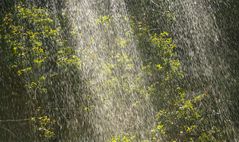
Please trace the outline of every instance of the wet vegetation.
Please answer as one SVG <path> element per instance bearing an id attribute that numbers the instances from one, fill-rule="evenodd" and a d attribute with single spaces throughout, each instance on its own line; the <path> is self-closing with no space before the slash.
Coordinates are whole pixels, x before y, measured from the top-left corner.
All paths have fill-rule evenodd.
<path id="1" fill-rule="evenodd" d="M 239 13 L 237 0 L 212 1 L 194 0 L 109 0 L 105 1 L 83 0 L 0 0 L 0 142 L 70 142 L 89 141 L 110 142 L 132 142 L 136 141 L 153 142 L 209 142 L 238 141 L 238 112 L 239 108 L 238 97 L 239 90 L 238 45 Z"/>

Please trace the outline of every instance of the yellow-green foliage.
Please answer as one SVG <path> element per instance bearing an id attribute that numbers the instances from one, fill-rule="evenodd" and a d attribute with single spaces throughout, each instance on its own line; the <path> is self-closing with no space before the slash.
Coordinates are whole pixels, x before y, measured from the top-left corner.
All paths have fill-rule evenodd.
<path id="1" fill-rule="evenodd" d="M 50 138 L 55 136 L 54 130 L 51 128 L 55 123 L 55 121 L 50 118 L 48 117 L 50 116 L 41 116 L 39 117 L 32 117 L 31 120 L 32 124 L 36 126 L 35 129 L 37 129 L 36 131 L 40 132 L 41 136 L 45 137 L 46 138 Z"/>
<path id="2" fill-rule="evenodd" d="M 120 38 L 116 38 L 116 41 L 119 46 L 119 47 L 124 48 L 128 45 L 129 41 L 126 40 L 126 39 L 119 37 Z"/>
<path id="3" fill-rule="evenodd" d="M 172 43 L 172 39 L 168 37 L 168 33 L 164 32 L 159 35 L 153 34 L 150 38 L 150 42 L 156 50 L 156 55 L 158 58 L 159 63 L 155 63 L 156 70 L 153 71 L 158 72 L 158 76 L 161 79 L 152 85 L 160 90 L 153 93 L 163 105 L 159 105 L 159 111 L 157 114 L 157 119 L 158 123 L 153 130 L 153 140 L 156 141 L 161 138 L 164 141 L 192 141 L 190 142 L 199 141 L 205 141 L 206 139 L 210 141 L 215 141 L 215 138 L 213 136 L 218 130 L 214 127 L 210 127 L 210 126 L 206 129 L 202 128 L 208 123 L 205 120 L 205 115 L 203 115 L 205 111 L 204 107 L 199 107 L 202 103 L 205 98 L 206 94 L 202 93 L 202 94 L 193 95 L 186 92 L 173 80 L 178 79 L 182 79 L 183 74 L 180 68 L 181 66 L 180 61 L 176 57 L 175 48 L 177 47 Z"/>
<path id="4" fill-rule="evenodd" d="M 3 57 L 4 62 L 14 71 L 23 82 L 22 86 L 24 86 L 28 94 L 20 94 L 29 96 L 29 102 L 32 102 L 32 109 L 41 108 L 41 111 L 36 111 L 33 115 L 31 120 L 32 124 L 36 131 L 42 137 L 50 138 L 54 136 L 54 119 L 47 115 L 44 109 L 46 106 L 42 103 L 41 99 L 49 95 L 46 84 L 47 80 L 49 80 L 51 76 L 54 76 L 58 73 L 51 72 L 47 72 L 46 69 L 49 64 L 54 62 L 60 68 L 66 68 L 66 66 L 79 65 L 79 58 L 75 55 L 74 51 L 71 47 L 65 46 L 66 42 L 59 36 L 60 28 L 55 26 L 56 25 L 50 15 L 47 9 L 43 9 L 32 6 L 33 7 L 27 7 L 20 5 L 14 7 L 13 12 L 7 14 L 3 17 L 3 21 L 0 26 L 0 32 L 5 34 L 1 36 L 4 45 L 2 50 L 6 56 Z"/>
<path id="5" fill-rule="evenodd" d="M 124 136 L 113 137 L 111 140 L 111 142 L 133 142 L 135 138 L 136 137 L 132 137 L 124 135 Z"/>
<path id="6" fill-rule="evenodd" d="M 155 108 L 158 112 L 156 117 L 157 125 L 153 128 L 151 132 L 152 134 L 151 141 L 163 141 L 176 142 L 181 141 L 185 142 L 192 141 L 192 142 L 197 141 L 203 142 L 204 141 L 216 141 L 214 136 L 219 130 L 215 127 L 211 127 L 208 123 L 207 118 L 205 118 L 205 114 L 206 110 L 202 105 L 203 101 L 207 98 L 205 93 L 194 94 L 183 89 L 178 82 L 183 79 L 184 75 L 181 69 L 181 64 L 178 58 L 177 59 L 176 48 L 177 48 L 169 34 L 170 33 L 164 32 L 159 34 L 152 31 L 145 25 L 141 22 L 133 22 L 132 25 L 139 40 L 139 48 L 142 53 L 144 64 L 143 69 L 149 79 L 148 87 L 148 91 L 151 96 Z"/>
<path id="7" fill-rule="evenodd" d="M 111 17 L 107 15 L 103 15 L 105 16 L 101 16 L 97 19 L 96 20 L 96 24 L 100 24 L 105 25 L 103 24 L 109 25 L 110 21 L 111 21 Z"/>
<path id="8" fill-rule="evenodd" d="M 164 141 L 193 141 L 191 142 L 197 141 L 201 138 L 206 134 L 209 138 L 210 135 L 210 139 L 212 142 L 213 138 L 209 132 L 200 130 L 203 122 L 202 110 L 198 106 L 204 98 L 206 94 L 201 94 L 187 98 L 185 93 L 182 89 L 178 88 L 178 97 L 175 97 L 173 101 L 167 102 L 169 103 L 167 108 L 161 109 L 157 114 L 158 123 L 157 126 L 152 130 L 155 134 L 153 138 L 155 141 L 157 138 L 156 132 L 160 134 Z"/>
<path id="9" fill-rule="evenodd" d="M 167 32 L 164 32 L 160 34 L 154 34 L 150 36 L 150 42 L 153 47 L 157 49 L 155 49 L 155 53 L 156 54 L 152 55 L 158 57 L 158 63 L 155 63 L 155 66 L 157 70 L 161 72 L 162 76 L 164 73 L 164 77 L 166 81 L 172 79 L 174 79 L 175 76 L 181 76 L 182 74 L 180 70 L 180 61 L 176 58 L 176 54 L 175 50 L 176 46 L 172 41 L 172 40 Z"/>
<path id="10" fill-rule="evenodd" d="M 157 83 L 152 82 L 156 88 L 158 87 L 159 91 L 154 92 L 154 96 L 159 98 L 157 101 L 162 103 L 164 105 L 159 105 L 159 111 L 157 114 L 157 119 L 158 123 L 153 130 L 153 140 L 156 141 L 161 138 L 164 141 L 193 141 L 204 141 L 206 135 L 206 139 L 212 141 L 216 141 L 215 140 L 212 134 L 216 132 L 214 128 L 209 128 L 205 131 L 202 127 L 208 123 L 204 121 L 203 114 L 205 110 L 198 106 L 202 105 L 202 101 L 205 97 L 205 94 L 197 94 L 199 95 L 188 94 L 173 80 L 180 79 L 184 76 L 180 68 L 181 66 L 180 61 L 176 58 L 176 54 L 174 49 L 177 47 L 173 44 L 172 39 L 168 37 L 170 35 L 165 32 L 159 35 L 153 34 L 150 38 L 150 42 L 155 49 L 156 47 L 156 57 L 158 57 L 158 63 L 154 62 L 155 66 L 154 71 L 158 72 L 158 77 L 160 77 L 160 80 L 155 79 Z"/>

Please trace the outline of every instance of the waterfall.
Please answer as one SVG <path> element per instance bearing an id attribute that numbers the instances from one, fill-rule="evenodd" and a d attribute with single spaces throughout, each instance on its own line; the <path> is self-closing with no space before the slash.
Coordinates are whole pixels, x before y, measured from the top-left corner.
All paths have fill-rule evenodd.
<path id="1" fill-rule="evenodd" d="M 83 120 L 88 122 L 91 126 L 91 130 L 83 130 L 86 131 L 91 131 L 87 138 L 82 138 L 88 141 L 106 141 L 115 136 L 120 136 L 125 134 L 138 133 L 139 138 L 143 139 L 147 128 L 149 131 L 152 124 L 151 119 L 153 116 L 153 110 L 148 98 L 144 83 L 144 74 L 142 70 L 142 62 L 136 49 L 137 43 L 133 36 L 126 10 L 124 1 L 120 0 L 111 0 L 104 2 L 97 2 L 93 0 L 68 0 L 66 12 L 68 13 L 76 35 L 76 44 L 78 53 L 81 60 L 81 69 L 84 79 L 88 83 L 85 87 L 89 90 L 90 94 L 84 94 L 84 96 L 91 96 L 91 107 L 88 113 L 88 120 Z M 79 137 L 74 141 L 79 141 L 80 137 Z"/>
<path id="2" fill-rule="evenodd" d="M 212 99 L 210 103 L 216 107 L 212 115 L 216 118 L 215 121 L 219 121 L 220 125 L 224 127 L 224 131 L 230 140 L 230 141 L 234 141 L 236 137 L 235 127 L 230 117 L 230 107 L 229 109 L 231 103 L 230 98 L 231 93 L 230 89 L 236 82 L 231 73 L 230 64 L 231 63 L 226 60 L 234 51 L 230 49 L 224 39 L 226 38 L 223 31 L 219 28 L 216 17 L 215 5 L 219 3 L 215 2 L 200 0 L 179 0 L 181 1 L 170 2 L 170 7 L 169 8 L 174 14 L 175 18 L 175 22 L 173 25 L 172 30 L 176 36 L 175 40 L 177 45 L 180 49 L 179 53 L 183 66 L 185 72 L 189 90 L 200 91 L 204 91 L 209 93 Z"/>
<path id="3" fill-rule="evenodd" d="M 7 142 L 29 141 L 70 142 L 98 142 L 135 141 L 155 142 L 162 141 L 239 141 L 238 128 L 239 124 L 238 81 L 239 45 L 237 33 L 239 24 L 239 20 L 236 16 L 239 12 L 235 7 L 239 6 L 235 0 L 103 0 L 8 0 L 0 0 L 0 114 L 0 141 Z"/>

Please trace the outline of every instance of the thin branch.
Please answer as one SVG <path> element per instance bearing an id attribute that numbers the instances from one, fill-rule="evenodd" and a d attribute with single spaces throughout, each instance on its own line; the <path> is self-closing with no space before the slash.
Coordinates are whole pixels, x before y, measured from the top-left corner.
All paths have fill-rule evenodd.
<path id="1" fill-rule="evenodd" d="M 5 120 L 0 120 L 0 123 L 7 122 L 19 122 L 30 121 L 32 119 L 15 119 L 17 120 L 13 119 L 9 119 Z"/>
<path id="2" fill-rule="evenodd" d="M 149 0 L 158 7 L 159 7 L 161 6 L 152 0 Z"/>

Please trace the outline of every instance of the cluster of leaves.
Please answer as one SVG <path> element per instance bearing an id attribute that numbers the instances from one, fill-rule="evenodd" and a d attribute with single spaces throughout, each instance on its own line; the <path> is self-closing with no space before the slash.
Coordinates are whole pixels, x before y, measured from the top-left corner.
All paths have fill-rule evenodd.
<path id="1" fill-rule="evenodd" d="M 151 141 L 211 141 L 216 141 L 215 136 L 220 132 L 218 128 L 209 124 L 209 121 L 206 115 L 207 111 L 203 104 L 208 98 L 205 93 L 198 93 L 198 94 L 187 92 L 180 84 L 180 82 L 183 82 L 184 77 L 183 73 L 181 69 L 181 63 L 177 57 L 176 50 L 176 45 L 175 45 L 167 32 L 165 32 L 158 34 L 152 31 L 143 22 L 139 22 L 135 21 L 137 22 L 133 22 L 133 26 L 136 32 L 136 35 L 139 39 L 139 48 L 142 53 L 144 64 L 144 70 L 147 75 L 147 78 L 149 78 L 148 85 L 148 91 L 151 95 L 152 101 L 155 107 L 155 110 L 158 112 L 156 116 L 157 124 L 153 130 L 152 128 L 152 134 Z"/>
<path id="2" fill-rule="evenodd" d="M 41 135 L 47 138 L 51 138 L 54 137 L 55 134 L 53 129 L 52 128 L 54 127 L 55 121 L 50 118 L 48 117 L 50 116 L 41 116 L 39 117 L 33 117 L 31 118 L 31 122 L 34 126 L 35 131 L 40 132 Z"/>
<path id="3" fill-rule="evenodd" d="M 164 141 L 170 141 L 174 142 L 179 141 L 188 141 L 192 142 L 197 141 L 216 141 L 215 137 L 215 133 L 220 133 L 219 129 L 215 127 L 213 127 L 205 129 L 204 126 L 206 125 L 210 126 L 207 121 L 204 117 L 204 113 L 206 110 L 202 107 L 199 106 L 202 105 L 202 100 L 206 98 L 206 94 L 202 94 L 198 95 L 188 98 L 185 93 L 182 89 L 178 89 L 178 93 L 179 97 L 175 97 L 175 98 L 174 102 L 170 102 L 169 106 L 167 108 L 161 109 L 157 114 L 158 125 L 152 130 L 153 134 L 153 140 L 161 139 Z"/>
<path id="4" fill-rule="evenodd" d="M 101 16 L 97 19 L 96 20 L 96 24 L 100 25 L 98 24 L 104 24 L 109 25 L 111 21 L 111 17 L 107 15 L 103 15 L 105 16 Z"/>
<path id="5" fill-rule="evenodd" d="M 165 32 L 159 33 L 154 29 L 155 23 L 153 23 L 154 27 L 143 18 L 131 16 L 130 19 L 131 26 L 135 35 L 138 40 L 138 48 L 141 53 L 141 56 L 144 63 L 143 69 L 148 78 L 148 89 L 143 91 L 145 93 L 149 93 L 153 103 L 157 112 L 156 118 L 157 124 L 152 130 L 152 134 L 151 141 L 192 141 L 190 142 L 199 141 L 217 141 L 222 137 L 220 128 L 213 124 L 210 119 L 211 112 L 207 108 L 206 102 L 210 101 L 210 97 L 203 91 L 197 93 L 187 90 L 183 85 L 184 79 L 184 75 L 181 68 L 181 64 L 176 53 L 177 49 L 169 33 Z M 103 25 L 110 21 L 108 15 L 100 18 L 97 22 Z M 116 43 L 121 47 L 125 47 L 127 44 L 127 40 L 120 38 L 118 38 Z M 126 137 L 125 137 L 114 137 L 111 141 L 135 141 Z M 174 17 L 171 13 L 164 10 L 167 17 L 171 17 L 174 21 Z M 127 31 L 126 36 L 129 32 L 132 36 L 132 31 Z M 121 67 L 117 67 L 118 70 Z"/>
<path id="6" fill-rule="evenodd" d="M 125 135 L 123 136 L 119 137 L 121 136 L 115 137 L 114 136 L 111 140 L 111 142 L 130 142 L 134 141 L 135 138 L 134 137 L 130 137 L 130 136 Z"/>
<path id="7" fill-rule="evenodd" d="M 152 31 L 150 29 L 145 23 L 137 21 L 132 16 L 130 22 L 135 34 L 138 39 L 138 48 L 142 55 L 144 64 L 142 69 L 146 75 L 148 80 L 147 84 L 148 86 L 147 90 L 142 91 L 138 87 L 138 91 L 141 92 L 150 94 L 153 103 L 157 112 L 156 119 L 157 123 L 151 132 L 150 141 L 211 141 L 215 141 L 214 135 L 220 131 L 216 127 L 206 126 L 208 123 L 207 118 L 205 118 L 206 109 L 202 106 L 203 102 L 207 98 L 205 93 L 193 94 L 189 94 L 181 87 L 179 83 L 184 77 L 181 67 L 181 63 L 177 57 L 176 50 L 176 46 L 170 37 L 169 33 L 165 32 L 159 34 Z M 122 137 L 113 137 L 111 141 L 121 142 L 135 141 L 135 139 L 131 139 L 131 137 L 126 136 Z M 127 45 L 127 40 L 118 38 L 116 43 L 119 44 L 119 47 L 123 47 Z M 117 64 L 117 69 L 120 69 L 120 65 L 127 63 L 127 61 L 123 60 L 124 61 Z M 123 59 L 124 55 L 119 55 L 119 59 Z M 127 90 L 127 87 L 123 88 Z"/>
<path id="8" fill-rule="evenodd" d="M 49 85 L 53 78 L 59 74 L 57 69 L 67 69 L 67 67 L 74 65 L 79 65 L 79 58 L 75 55 L 74 50 L 70 47 L 68 47 L 66 42 L 60 35 L 60 28 L 56 26 L 57 24 L 52 19 L 50 13 L 46 9 L 38 8 L 33 6 L 27 7 L 22 4 L 15 6 L 11 12 L 5 14 L 0 26 L 0 31 L 2 34 L 1 39 L 2 43 L 1 52 L 3 53 L 2 62 L 17 75 L 19 79 L 27 94 L 18 94 L 20 95 L 24 95 L 28 97 L 28 103 L 25 103 L 30 106 L 32 110 L 36 110 L 41 109 L 38 111 L 30 111 L 32 120 L 29 118 L 32 122 L 34 130 L 42 137 L 50 138 L 54 136 L 54 118 L 48 115 L 45 99 L 51 97 L 48 89 L 51 89 Z"/>

